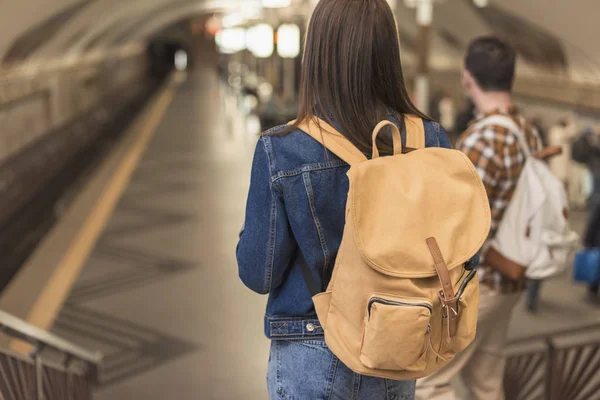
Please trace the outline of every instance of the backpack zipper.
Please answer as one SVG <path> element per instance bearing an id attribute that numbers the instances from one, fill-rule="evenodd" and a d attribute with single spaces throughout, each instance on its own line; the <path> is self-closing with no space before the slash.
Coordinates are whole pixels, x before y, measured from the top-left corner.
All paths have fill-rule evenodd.
<path id="1" fill-rule="evenodd" d="M 371 308 L 374 303 L 379 303 L 387 305 L 399 306 L 408 307 L 423 307 L 428 309 L 432 314 L 433 310 L 432 305 L 425 303 L 412 303 L 397 301 L 388 300 L 380 297 L 373 297 L 369 300 L 368 307 L 368 312 L 369 318 L 371 313 Z"/>

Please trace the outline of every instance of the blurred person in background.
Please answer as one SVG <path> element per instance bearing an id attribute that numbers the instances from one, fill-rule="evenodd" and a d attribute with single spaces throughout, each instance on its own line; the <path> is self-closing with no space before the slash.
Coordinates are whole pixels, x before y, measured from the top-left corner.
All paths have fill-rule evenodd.
<path id="1" fill-rule="evenodd" d="M 572 144 L 572 156 L 573 160 L 582 164 L 587 167 L 592 176 L 592 193 L 588 203 L 589 205 L 589 214 L 583 244 L 587 248 L 600 248 L 600 126 L 597 130 L 588 126 Z M 599 285 L 589 285 L 588 297 L 594 304 L 600 304 L 599 289 Z"/>
<path id="2" fill-rule="evenodd" d="M 526 159 L 516 134 L 522 134 L 532 154 L 541 149 L 541 142 L 535 128 L 524 118 L 513 104 L 511 93 L 515 75 L 516 51 L 508 44 L 495 37 L 488 36 L 475 39 L 470 44 L 467 51 L 462 82 L 465 91 L 475 107 L 477 119 L 459 139 L 457 148 L 465 153 L 475 166 L 487 190 L 492 214 L 492 227 L 489 239 L 493 238 L 502 220 L 505 210 L 510 202 Z M 455 400 L 457 396 L 452 386 L 453 378 L 460 376 L 475 400 L 497 400 L 503 398 L 503 382 L 505 362 L 504 352 L 509 324 L 513 310 L 526 287 L 525 268 L 517 267 L 519 271 L 494 269 L 483 261 L 479 268 L 480 288 L 479 318 L 476 337 L 473 343 L 446 366 L 431 376 L 418 381 L 416 394 L 418 400 Z M 508 128 L 495 124 L 490 118 L 505 117 L 522 132 L 511 132 Z"/>
<path id="3" fill-rule="evenodd" d="M 588 194 L 588 200 L 591 200 L 594 194 L 600 193 L 600 132 L 596 132 L 593 127 L 586 127 L 581 133 L 571 144 L 571 158 L 574 162 L 586 167 L 587 171 L 591 177 L 591 184 L 586 185 L 592 187 L 584 191 Z"/>
<path id="4" fill-rule="evenodd" d="M 577 127 L 572 118 L 560 120 L 557 124 L 550 128 L 548 136 L 550 146 L 560 146 L 563 150 L 562 154 L 552 158 L 549 163 L 551 169 L 554 175 L 564 182 L 569 198 L 571 205 L 578 208 L 583 208 L 586 202 L 583 192 L 581 183 L 582 179 L 582 167 L 572 162 L 571 155 L 571 145 L 574 139 L 577 135 Z"/>
<path id="5" fill-rule="evenodd" d="M 568 164 L 567 176 L 568 186 L 568 194 L 570 203 L 573 208 L 584 210 L 589 199 L 589 193 L 587 193 L 584 181 L 588 172 L 586 166 L 585 166 L 573 161 L 572 156 L 572 144 L 574 140 L 579 134 L 578 126 L 573 119 L 566 128 L 567 139 L 566 148 L 568 152 L 567 156 Z"/>
<path id="6" fill-rule="evenodd" d="M 534 116 L 531 120 L 531 124 L 537 129 L 542 145 L 544 148 L 549 146 L 548 141 L 546 129 L 545 129 L 542 117 L 538 115 Z"/>
<path id="7" fill-rule="evenodd" d="M 439 103 L 439 110 L 440 116 L 438 122 L 449 132 L 454 132 L 456 121 L 456 113 L 454 101 L 450 96 L 444 95 Z"/>
<path id="8" fill-rule="evenodd" d="M 590 141 L 592 150 L 593 150 L 592 154 L 593 156 L 590 161 L 586 163 L 589 170 L 592 176 L 592 195 L 600 194 L 600 123 L 593 126 L 588 127 L 583 133 Z"/>
<path id="9" fill-rule="evenodd" d="M 268 368 L 267 383 L 270 399 L 333 399 L 378 400 L 414 398 L 415 381 L 397 381 L 360 375 L 347 368 L 327 347 L 321 326 L 316 314 L 310 292 L 303 278 L 303 255 L 318 285 L 324 289 L 330 279 L 344 228 L 349 166 L 303 131 L 297 128 L 300 124 L 319 117 L 338 129 L 352 144 L 365 154 L 372 154 L 372 131 L 381 119 L 390 119 L 400 125 L 404 114 L 416 115 L 424 119 L 426 147 L 450 147 L 446 132 L 417 109 L 410 100 L 403 77 L 397 28 L 394 16 L 386 0 L 320 0 L 309 22 L 301 71 L 301 87 L 297 120 L 294 124 L 275 127 L 261 136 L 255 151 L 245 218 L 237 249 L 237 256 L 240 278 L 251 289 L 269 296 L 264 324 L 266 336 L 272 340 Z M 385 149 L 391 149 L 391 134 L 381 142 Z"/>
<path id="10" fill-rule="evenodd" d="M 438 121 L 444 128 L 448 132 L 453 132 L 456 119 L 456 114 L 453 99 L 447 95 L 444 91 L 440 90 L 434 95 L 430 105 L 430 110 L 429 114 L 433 120 Z"/>
<path id="11" fill-rule="evenodd" d="M 590 200 L 590 211 L 583 243 L 586 248 L 600 248 L 600 194 L 595 193 Z M 595 284 L 590 284 L 588 291 L 588 299 L 593 303 L 600 306 L 599 285 Z"/>
<path id="12" fill-rule="evenodd" d="M 548 135 L 549 145 L 554 146 L 559 146 L 563 148 L 562 154 L 553 158 L 549 164 L 554 175 L 564 182 L 566 187 L 568 184 L 568 168 L 569 156 L 565 151 L 570 151 L 570 147 L 568 146 L 567 129 L 569 123 L 567 119 L 562 119 L 550 128 Z"/>
<path id="13" fill-rule="evenodd" d="M 429 115 L 432 119 L 436 121 L 440 121 L 440 103 L 444 96 L 444 92 L 440 90 L 441 91 L 436 91 L 434 95 L 431 97 L 429 105 Z"/>
<path id="14" fill-rule="evenodd" d="M 454 130 L 454 138 L 453 143 L 455 143 L 457 138 L 469 128 L 469 124 L 475 120 L 475 107 L 471 99 L 467 99 L 466 103 L 462 109 L 456 117 L 455 125 Z"/>

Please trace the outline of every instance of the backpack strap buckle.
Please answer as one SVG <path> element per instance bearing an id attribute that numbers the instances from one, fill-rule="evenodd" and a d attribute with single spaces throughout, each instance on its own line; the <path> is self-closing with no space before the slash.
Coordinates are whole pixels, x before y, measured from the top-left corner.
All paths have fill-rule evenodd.
<path id="1" fill-rule="evenodd" d="M 458 299 L 459 298 L 455 297 L 451 299 L 446 299 L 443 291 L 440 291 L 438 294 L 442 304 L 443 310 L 443 314 L 444 318 L 451 314 L 458 316 Z"/>
<path id="2" fill-rule="evenodd" d="M 441 302 L 447 342 L 450 342 L 457 333 L 459 312 L 458 307 L 458 299 L 455 295 L 449 271 L 447 265 L 444 260 L 440 249 L 436 239 L 433 237 L 425 239 L 434 261 L 434 266 L 441 284 L 442 290 L 438 294 L 440 298 Z"/>

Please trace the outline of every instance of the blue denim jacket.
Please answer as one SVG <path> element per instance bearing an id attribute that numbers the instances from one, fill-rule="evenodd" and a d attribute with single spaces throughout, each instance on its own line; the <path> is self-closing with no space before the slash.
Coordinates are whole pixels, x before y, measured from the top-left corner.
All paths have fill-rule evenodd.
<path id="1" fill-rule="evenodd" d="M 285 126 L 279 126 L 268 131 L 258 141 L 254 157 L 244 225 L 237 248 L 237 257 L 240 278 L 246 286 L 258 293 L 269 295 L 265 319 L 265 335 L 272 339 L 304 339 L 324 336 L 316 315 L 311 297 L 303 279 L 297 256 L 297 248 L 301 249 L 315 277 L 322 284 L 330 276 L 342 237 L 345 221 L 345 211 L 348 188 L 347 172 L 350 166 L 298 128 L 287 135 L 273 135 Z M 436 122 L 425 122 L 426 147 L 451 147 L 445 130 Z"/>

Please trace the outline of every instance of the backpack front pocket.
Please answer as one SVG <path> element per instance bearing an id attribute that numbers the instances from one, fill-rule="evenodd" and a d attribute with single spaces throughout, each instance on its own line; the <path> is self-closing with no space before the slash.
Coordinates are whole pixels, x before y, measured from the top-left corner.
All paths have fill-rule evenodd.
<path id="1" fill-rule="evenodd" d="M 412 371 L 423 371 L 426 366 L 426 355 L 432 309 L 432 304 L 428 299 L 410 298 L 404 298 L 386 295 L 374 294 L 368 301 L 363 338 L 360 353 L 360 361 L 364 366 L 374 369 Z"/>

